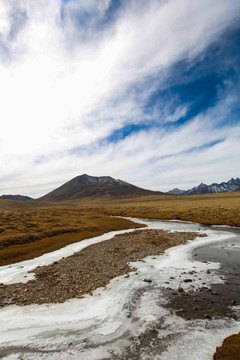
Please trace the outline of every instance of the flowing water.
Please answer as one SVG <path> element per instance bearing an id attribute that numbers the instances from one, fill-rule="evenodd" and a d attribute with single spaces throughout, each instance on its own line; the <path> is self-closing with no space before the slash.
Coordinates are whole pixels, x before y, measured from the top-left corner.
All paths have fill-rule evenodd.
<path id="1" fill-rule="evenodd" d="M 135 219 L 151 228 L 175 231 L 194 231 L 207 234 L 207 237 L 200 237 L 186 244 L 169 249 L 164 255 L 146 258 L 133 264 L 139 271 L 131 273 L 129 278 L 120 277 L 111 281 L 107 289 L 97 289 L 92 296 L 68 301 L 62 304 L 20 306 L 12 305 L 0 309 L 0 359 L 26 359 L 103 360 L 107 359 L 132 360 L 152 360 L 156 359 L 167 360 L 171 359 L 210 360 L 216 348 L 226 336 L 240 331 L 240 308 L 236 301 L 231 304 L 235 317 L 221 316 L 186 320 L 177 315 L 177 310 L 168 307 L 169 298 L 166 294 L 169 289 L 176 294 L 180 286 L 186 294 L 198 294 L 204 283 L 205 287 L 226 286 L 226 293 L 230 291 L 239 296 L 239 287 L 240 235 L 239 230 L 225 227 L 208 228 L 188 222 Z M 79 250 L 84 246 L 107 239 L 115 233 L 111 233 L 66 247 L 51 254 L 46 254 L 40 258 L 0 268 L 0 282 L 10 283 L 23 280 L 28 271 L 39 265 L 43 265 Z M 186 277 L 191 277 L 191 281 L 183 282 Z"/>

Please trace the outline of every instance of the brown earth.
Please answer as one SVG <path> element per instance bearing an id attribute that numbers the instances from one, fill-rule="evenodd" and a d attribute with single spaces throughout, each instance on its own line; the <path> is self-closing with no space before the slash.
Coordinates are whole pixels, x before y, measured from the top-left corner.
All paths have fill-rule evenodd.
<path id="1" fill-rule="evenodd" d="M 50 265 L 36 268 L 33 272 L 36 274 L 36 278 L 25 283 L 20 283 L 8 285 L 0 284 L 0 306 L 11 304 L 25 305 L 35 303 L 39 304 L 48 303 L 56 303 L 63 302 L 69 299 L 82 297 L 85 294 L 92 294 L 92 291 L 100 287 L 104 287 L 114 278 L 121 275 L 128 274 L 126 277 L 135 276 L 134 274 L 130 275 L 128 273 L 135 270 L 128 265 L 128 262 L 136 261 L 149 255 L 153 256 L 163 253 L 167 248 L 181 244 L 183 244 L 199 235 L 193 232 L 189 233 L 180 232 L 172 233 L 161 230 L 139 230 L 132 233 L 116 236 L 112 239 L 104 242 L 92 245 L 71 256 L 55 262 Z"/>
<path id="2" fill-rule="evenodd" d="M 228 337 L 224 340 L 222 345 L 219 347 L 217 347 L 216 351 L 213 356 L 213 360 L 239 360 L 240 358 L 240 333 L 238 334 L 232 335 Z"/>

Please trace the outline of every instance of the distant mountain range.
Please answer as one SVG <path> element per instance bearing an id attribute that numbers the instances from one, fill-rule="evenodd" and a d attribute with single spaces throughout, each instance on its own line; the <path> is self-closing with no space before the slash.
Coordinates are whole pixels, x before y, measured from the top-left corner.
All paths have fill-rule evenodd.
<path id="1" fill-rule="evenodd" d="M 86 198 L 125 198 L 152 195 L 160 195 L 165 194 L 162 192 L 149 190 L 138 187 L 119 179 L 115 179 L 109 176 L 105 176 L 97 177 L 84 174 L 74 178 L 47 194 L 35 200 L 38 201 L 65 201 Z M 233 178 L 227 182 L 223 182 L 219 184 L 215 183 L 208 185 L 202 183 L 199 185 L 189 190 L 181 190 L 176 188 L 166 193 L 169 194 L 183 195 L 216 193 L 240 191 L 240 178 L 233 179 Z M 34 200 L 33 198 L 21 195 L 1 195 L 0 199 L 25 201 Z"/>
<path id="2" fill-rule="evenodd" d="M 19 195 L 2 195 L 1 197 L 0 195 L 0 199 L 11 200 L 26 201 L 33 200 L 33 198 L 27 196 Z"/>
<path id="3" fill-rule="evenodd" d="M 214 183 L 210 185 L 207 185 L 203 183 L 189 190 L 181 190 L 177 188 L 174 189 L 168 192 L 168 194 L 175 194 L 180 195 L 185 194 L 183 195 L 201 194 L 216 193 L 227 192 L 240 191 L 240 179 L 238 178 L 234 179 L 232 178 L 227 182 L 223 182 L 219 184 L 218 183 Z"/>
<path id="4" fill-rule="evenodd" d="M 118 179 L 117 180 L 109 176 L 94 177 L 86 174 L 82 174 L 84 175 L 78 176 L 54 190 L 36 200 L 43 201 L 57 201 L 72 200 L 84 198 L 88 197 L 95 198 L 107 197 L 111 198 L 116 197 L 129 197 L 149 195 L 164 194 L 161 192 L 159 192 L 143 189 Z"/>

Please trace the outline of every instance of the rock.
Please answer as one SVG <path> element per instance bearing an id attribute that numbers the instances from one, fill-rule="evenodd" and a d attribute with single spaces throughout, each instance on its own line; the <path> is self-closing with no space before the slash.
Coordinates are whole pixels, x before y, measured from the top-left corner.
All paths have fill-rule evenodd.
<path id="1" fill-rule="evenodd" d="M 150 283 L 153 281 L 150 279 L 145 279 L 142 281 Z"/>
<path id="2" fill-rule="evenodd" d="M 211 318 L 208 314 L 204 314 L 204 318 L 208 319 L 212 319 Z"/>

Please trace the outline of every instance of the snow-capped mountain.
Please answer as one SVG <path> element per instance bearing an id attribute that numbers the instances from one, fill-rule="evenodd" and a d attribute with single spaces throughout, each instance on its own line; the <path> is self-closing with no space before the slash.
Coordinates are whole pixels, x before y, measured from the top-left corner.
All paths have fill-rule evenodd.
<path id="1" fill-rule="evenodd" d="M 207 185 L 203 183 L 191 189 L 186 191 L 182 191 L 176 188 L 168 192 L 170 194 L 184 194 L 188 195 L 195 194 L 202 194 L 215 193 L 228 192 L 237 191 L 240 187 L 240 180 L 238 177 L 235 179 L 231 178 L 229 181 L 220 183 L 221 184 L 216 183 L 210 184 L 212 185 Z"/>
<path id="2" fill-rule="evenodd" d="M 234 179 L 232 178 L 227 182 L 223 182 L 219 184 L 218 183 L 214 183 L 210 185 L 207 185 L 202 183 L 198 186 L 191 189 L 186 192 L 186 194 L 202 194 L 213 193 L 230 192 L 234 191 L 240 187 L 240 179 L 238 178 Z"/>
<path id="3" fill-rule="evenodd" d="M 181 195 L 187 192 L 185 191 L 187 190 L 183 190 L 176 188 L 174 188 L 174 189 L 167 192 L 169 194 Z"/>

